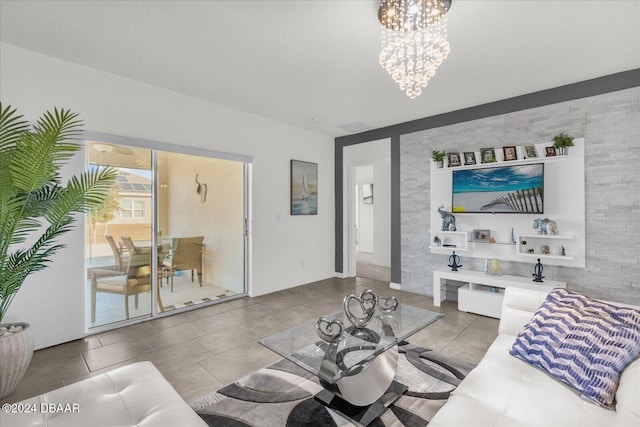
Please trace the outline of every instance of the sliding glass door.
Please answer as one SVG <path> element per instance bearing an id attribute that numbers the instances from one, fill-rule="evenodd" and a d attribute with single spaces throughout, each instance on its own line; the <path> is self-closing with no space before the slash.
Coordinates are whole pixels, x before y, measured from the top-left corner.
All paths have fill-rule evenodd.
<path id="1" fill-rule="evenodd" d="M 87 215 L 87 290 L 90 327 L 121 321 L 151 314 L 152 275 L 151 250 L 154 206 L 153 191 L 152 150 L 92 142 L 87 145 L 89 168 L 113 167 L 119 172 L 110 196 L 102 208 L 94 210 Z"/>
<path id="2" fill-rule="evenodd" d="M 118 174 L 111 196 L 102 208 L 87 214 L 86 258 L 87 272 L 87 314 L 90 327 L 96 327 L 215 301 L 245 293 L 246 238 L 245 233 L 245 166 L 243 162 L 132 147 L 88 140 L 87 145 L 89 168 L 114 167 Z"/>
<path id="3" fill-rule="evenodd" d="M 242 162 L 167 152 L 158 152 L 158 221 L 157 234 L 161 250 L 161 269 L 162 283 L 160 289 L 165 311 L 208 302 L 244 293 L 244 169 Z"/>

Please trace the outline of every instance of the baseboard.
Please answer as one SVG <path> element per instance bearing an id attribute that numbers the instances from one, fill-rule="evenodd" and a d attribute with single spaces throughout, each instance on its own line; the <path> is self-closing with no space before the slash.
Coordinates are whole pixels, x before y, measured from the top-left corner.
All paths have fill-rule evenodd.
<path id="1" fill-rule="evenodd" d="M 395 282 L 390 282 L 390 288 L 393 289 L 398 290 L 402 290 L 401 284 L 393 283 Z"/>

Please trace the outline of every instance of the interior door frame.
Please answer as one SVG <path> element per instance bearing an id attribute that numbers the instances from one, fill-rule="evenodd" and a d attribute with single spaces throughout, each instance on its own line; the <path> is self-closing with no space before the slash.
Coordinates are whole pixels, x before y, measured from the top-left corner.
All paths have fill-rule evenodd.
<path id="1" fill-rule="evenodd" d="M 391 138 L 383 138 L 375 141 L 370 141 L 361 144 L 344 147 L 343 156 L 343 229 L 348 231 L 343 235 L 347 238 L 343 240 L 343 272 L 340 277 L 355 277 L 357 273 L 356 268 L 356 249 L 355 206 L 356 201 L 355 187 L 357 183 L 355 171 L 357 167 L 374 165 L 376 161 L 382 160 L 382 157 L 375 157 L 369 158 L 365 155 L 359 156 L 358 152 L 367 153 L 367 146 L 371 147 L 371 144 L 377 144 L 389 148 L 389 160 L 391 156 Z M 356 153 L 356 156 L 348 155 L 349 152 Z M 389 224 L 389 231 L 391 234 L 391 224 Z M 356 157 L 354 160 L 350 157 Z"/>

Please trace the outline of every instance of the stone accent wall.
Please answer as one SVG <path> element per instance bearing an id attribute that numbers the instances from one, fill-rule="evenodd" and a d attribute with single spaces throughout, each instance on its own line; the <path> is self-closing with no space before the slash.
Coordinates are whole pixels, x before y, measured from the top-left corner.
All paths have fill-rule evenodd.
<path id="1" fill-rule="evenodd" d="M 402 289 L 432 296 L 432 270 L 447 265 L 448 256 L 429 253 L 430 210 L 438 208 L 430 206 L 430 155 L 432 150 L 476 151 L 483 147 L 530 144 L 549 141 L 559 132 L 566 132 L 577 138 L 585 137 L 586 269 L 545 265 L 545 273 L 556 280 L 566 281 L 568 288 L 596 298 L 640 305 L 640 87 L 620 91 L 417 132 L 400 136 L 401 165 L 401 252 Z M 502 261 L 501 265 L 505 274 L 530 276 L 533 263 Z M 483 269 L 484 260 L 463 258 L 464 269 Z M 562 185 L 562 183 L 547 183 L 547 185 Z"/>

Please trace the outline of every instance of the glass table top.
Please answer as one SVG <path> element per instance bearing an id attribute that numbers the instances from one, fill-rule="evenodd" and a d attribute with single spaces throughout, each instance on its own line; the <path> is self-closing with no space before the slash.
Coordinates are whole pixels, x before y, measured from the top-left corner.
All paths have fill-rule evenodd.
<path id="1" fill-rule="evenodd" d="M 374 360 L 379 355 L 416 332 L 439 319 L 442 314 L 406 305 L 399 304 L 395 311 L 387 314 L 377 308 L 373 318 L 365 328 L 352 327 L 343 310 L 326 316 L 329 321 L 339 319 L 346 328 L 335 342 L 326 342 L 319 338 L 316 332 L 316 320 L 310 321 L 289 330 L 283 331 L 258 340 L 259 343 L 321 378 L 329 383 L 334 383 L 343 377 L 358 373 Z"/>

